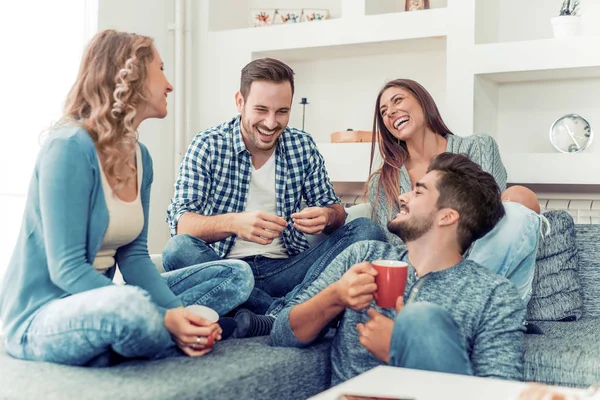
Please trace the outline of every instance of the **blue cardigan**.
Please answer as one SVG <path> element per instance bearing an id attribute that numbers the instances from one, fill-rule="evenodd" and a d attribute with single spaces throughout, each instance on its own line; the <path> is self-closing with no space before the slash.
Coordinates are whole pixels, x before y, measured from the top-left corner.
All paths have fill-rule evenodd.
<path id="1" fill-rule="evenodd" d="M 6 341 L 20 341 L 36 311 L 50 301 L 113 284 L 114 266 L 104 275 L 93 268 L 92 264 L 101 245 L 109 222 L 108 210 L 105 201 L 97 155 L 93 141 L 87 132 L 80 127 L 71 125 L 53 130 L 39 153 L 28 191 L 28 195 L 19 237 L 0 289 L 0 316 Z M 140 143 L 143 168 L 141 195 L 145 226 L 139 236 L 131 243 L 118 249 L 115 258 L 125 280 L 129 284 L 136 285 L 148 291 L 157 305 L 166 308 L 173 308 L 181 305 L 180 301 L 170 290 L 151 261 L 147 247 L 148 215 L 151 183 L 153 179 L 152 160 L 146 147 Z"/>

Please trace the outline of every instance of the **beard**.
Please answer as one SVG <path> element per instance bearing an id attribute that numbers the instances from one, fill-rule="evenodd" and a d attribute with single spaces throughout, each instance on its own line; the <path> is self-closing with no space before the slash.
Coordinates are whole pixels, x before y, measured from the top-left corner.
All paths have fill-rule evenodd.
<path id="1" fill-rule="evenodd" d="M 405 243 L 417 240 L 427 233 L 432 228 L 434 220 L 434 212 L 425 217 L 415 217 L 411 219 L 403 221 L 399 221 L 393 220 L 388 223 L 387 227 L 390 232 L 396 235 Z"/>
<path id="2" fill-rule="evenodd" d="M 244 131 L 255 148 L 264 151 L 270 150 L 277 146 L 278 142 L 278 138 L 274 140 L 272 144 L 268 144 L 261 142 L 259 138 L 259 133 L 256 131 L 259 129 L 264 132 L 280 132 L 273 135 L 281 135 L 282 126 L 278 124 L 273 130 L 267 128 L 263 125 L 258 124 L 253 126 L 242 116 L 241 120 L 241 124 Z"/>

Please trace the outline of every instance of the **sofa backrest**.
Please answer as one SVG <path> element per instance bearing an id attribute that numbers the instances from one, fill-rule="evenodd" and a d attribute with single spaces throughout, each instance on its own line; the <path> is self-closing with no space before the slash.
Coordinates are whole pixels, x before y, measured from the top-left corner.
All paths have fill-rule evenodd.
<path id="1" fill-rule="evenodd" d="M 575 227 L 575 236 L 579 254 L 578 275 L 582 291 L 583 303 L 583 315 L 591 317 L 600 317 L 600 224 L 577 224 Z"/>

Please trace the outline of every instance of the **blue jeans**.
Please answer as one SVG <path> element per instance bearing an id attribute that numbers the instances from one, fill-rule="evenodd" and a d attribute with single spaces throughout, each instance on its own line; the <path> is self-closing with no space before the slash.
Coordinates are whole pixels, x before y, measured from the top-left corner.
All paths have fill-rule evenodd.
<path id="1" fill-rule="evenodd" d="M 435 304 L 424 302 L 407 304 L 396 316 L 390 346 L 390 358 L 389 362 L 392 366 L 431 371 L 467 375 L 473 375 L 470 359 L 466 349 L 466 344 L 460 332 L 458 324 L 446 310 Z"/>
<path id="2" fill-rule="evenodd" d="M 516 286 L 519 294 L 527 305 L 531 296 L 535 267 L 537 250 L 540 237 L 540 216 L 519 203 L 507 201 L 503 203 L 506 213 L 493 230 L 473 244 L 466 257 L 489 269 L 493 272 L 506 277 Z"/>
<path id="3" fill-rule="evenodd" d="M 330 263 L 335 257 L 353 243 L 364 240 L 377 240 L 384 241 L 384 235 L 380 228 L 368 218 L 358 218 L 341 227 L 326 238 L 323 242 L 296 255 L 283 259 L 273 259 L 258 255 L 242 259 L 249 264 L 254 275 L 255 286 L 249 299 L 243 306 L 256 313 L 274 316 L 283 309 L 286 303 L 295 297 L 297 293 L 310 285 Z M 163 252 L 163 265 L 167 271 L 178 270 L 189 265 L 222 259 L 205 241 L 192 236 L 184 234 L 174 236 L 167 244 Z"/>
<path id="4" fill-rule="evenodd" d="M 149 293 L 137 286 L 110 286 L 80 293 L 52 301 L 42 306 L 34 316 L 19 343 L 7 342 L 7 351 L 16 358 L 65 364 L 103 367 L 131 358 L 152 359 L 182 355 L 164 324 L 164 313 L 152 300 Z M 246 301 L 252 289 L 253 277 L 248 265 L 235 259 L 195 266 L 165 274 L 163 278 L 167 281 L 172 290 L 182 301 L 184 305 L 201 304 L 215 309 L 222 315 Z"/>

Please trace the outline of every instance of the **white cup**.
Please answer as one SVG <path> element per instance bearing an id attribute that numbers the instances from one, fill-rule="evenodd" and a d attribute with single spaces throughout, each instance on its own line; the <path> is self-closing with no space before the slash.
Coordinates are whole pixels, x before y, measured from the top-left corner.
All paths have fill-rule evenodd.
<path id="1" fill-rule="evenodd" d="M 218 321 L 219 317 L 218 313 L 214 310 L 208 307 L 200 305 L 191 305 L 186 307 L 187 310 L 197 315 L 202 317 L 210 323 L 214 323 Z M 205 348 L 212 348 L 215 342 L 215 338 L 212 334 L 207 337 L 208 342 L 205 346 Z"/>
<path id="2" fill-rule="evenodd" d="M 186 307 L 186 309 L 202 317 L 211 323 L 217 322 L 219 319 L 218 313 L 214 310 L 208 307 L 200 305 L 191 305 Z"/>

